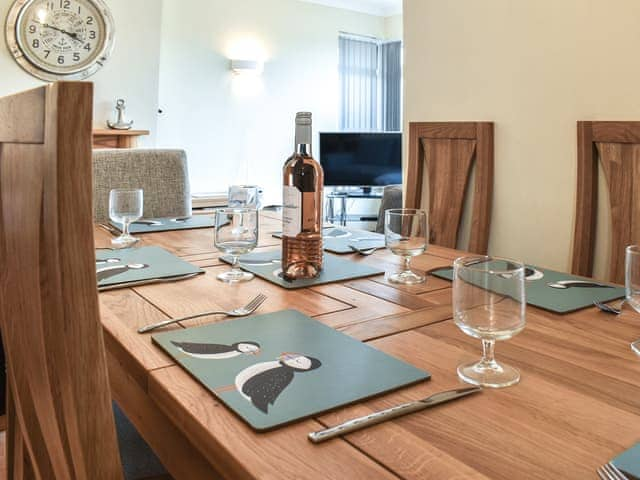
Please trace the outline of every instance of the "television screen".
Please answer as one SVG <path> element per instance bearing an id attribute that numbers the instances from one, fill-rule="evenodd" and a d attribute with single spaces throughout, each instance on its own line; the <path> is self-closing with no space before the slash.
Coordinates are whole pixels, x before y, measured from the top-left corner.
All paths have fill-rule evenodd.
<path id="1" fill-rule="evenodd" d="M 360 133 L 344 132 L 342 133 L 320 133 L 320 162 L 324 170 L 325 180 L 325 186 L 382 186 L 402 183 L 402 134 L 398 132 L 388 133 Z"/>

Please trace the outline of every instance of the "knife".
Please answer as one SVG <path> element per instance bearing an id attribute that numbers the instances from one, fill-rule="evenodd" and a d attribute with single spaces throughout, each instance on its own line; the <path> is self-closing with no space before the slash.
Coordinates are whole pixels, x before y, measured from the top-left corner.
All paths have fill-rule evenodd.
<path id="1" fill-rule="evenodd" d="M 128 288 L 153 284 L 160 283 L 168 283 L 188 279 L 200 275 L 200 271 L 195 273 L 183 274 L 169 277 L 159 278 L 155 278 L 144 280 L 125 282 L 109 285 L 98 287 L 98 291 L 101 292 L 113 290 L 117 289 Z"/>
<path id="2" fill-rule="evenodd" d="M 339 425 L 322 430 L 310 433 L 308 437 L 311 442 L 318 443 L 377 424 L 408 414 L 420 411 L 427 408 L 472 394 L 482 391 L 482 387 L 472 386 L 437 393 L 420 400 L 403 404 L 368 415 L 347 421 Z"/>

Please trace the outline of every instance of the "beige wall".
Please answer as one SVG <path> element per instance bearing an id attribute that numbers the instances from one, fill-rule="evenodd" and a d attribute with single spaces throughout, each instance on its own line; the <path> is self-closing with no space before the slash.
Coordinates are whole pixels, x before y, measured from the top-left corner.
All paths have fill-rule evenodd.
<path id="1" fill-rule="evenodd" d="M 384 18 L 295 0 L 244 0 L 235 2 L 202 0 L 165 0 L 163 16 L 160 81 L 160 102 L 164 113 L 159 118 L 160 146 L 181 146 L 188 151 L 193 192 L 225 192 L 228 185 L 236 183 L 258 184 L 265 189 L 266 204 L 281 202 L 281 167 L 294 148 L 294 120 L 296 111 L 313 111 L 314 132 L 337 130 L 339 114 L 338 41 L 339 31 L 385 37 Z M 230 58 L 261 57 L 265 59 L 264 72 L 258 77 L 235 77 L 230 70 Z"/>
<path id="2" fill-rule="evenodd" d="M 404 0 L 405 77 L 405 122 L 425 120 L 490 120 L 496 123 L 496 165 L 494 205 L 490 252 L 564 270 L 569 266 L 574 214 L 576 158 L 575 121 L 590 119 L 640 120 L 640 64 L 638 60 L 640 4 L 637 0 L 454 0 Z"/>
<path id="3" fill-rule="evenodd" d="M 116 29 L 116 41 L 113 55 L 105 67 L 88 80 L 95 83 L 94 100 L 94 123 L 100 127 L 105 127 L 106 120 L 113 114 L 116 98 L 126 98 L 128 116 L 135 121 L 134 127 L 151 130 L 152 136 L 143 140 L 144 145 L 153 145 L 156 130 L 158 99 L 158 78 L 160 47 L 160 27 L 162 0 L 106 0 L 113 13 Z M 7 50 L 4 32 L 5 19 L 13 0 L 0 0 L 0 22 L 3 32 L 0 36 L 0 97 L 42 85 L 46 83 L 33 77 L 20 68 Z"/>

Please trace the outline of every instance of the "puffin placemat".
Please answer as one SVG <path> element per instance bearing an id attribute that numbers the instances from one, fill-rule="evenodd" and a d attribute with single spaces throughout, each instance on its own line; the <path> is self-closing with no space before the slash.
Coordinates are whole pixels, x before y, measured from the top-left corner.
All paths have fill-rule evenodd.
<path id="1" fill-rule="evenodd" d="M 362 230 L 335 227 L 329 228 L 323 230 L 323 247 L 325 251 L 341 254 L 350 253 L 354 251 L 352 246 L 360 250 L 374 248 L 380 249 L 385 248 L 385 238 L 383 234 Z M 282 232 L 276 232 L 272 234 L 276 238 L 282 238 Z"/>
<path id="2" fill-rule="evenodd" d="M 153 340 L 226 405 L 256 430 L 264 431 L 338 407 L 430 378 L 430 374 L 360 342 L 294 310 L 287 310 L 269 314 L 232 320 L 222 323 L 155 334 Z"/>
<path id="3" fill-rule="evenodd" d="M 248 254 L 240 257 L 240 267 L 268 281 L 287 289 L 296 289 L 377 275 L 385 273 L 381 269 L 362 263 L 356 262 L 329 254 L 324 254 L 323 269 L 318 277 L 311 279 L 289 280 L 283 279 L 281 264 L 281 250 L 273 250 L 268 252 L 260 252 Z M 227 263 L 231 262 L 230 257 L 224 256 L 220 259 Z"/>
<path id="4" fill-rule="evenodd" d="M 197 216 L 168 218 L 157 218 L 141 219 L 135 222 L 130 225 L 130 233 L 135 234 L 159 232 L 166 231 L 205 228 L 209 228 L 214 226 L 215 222 L 214 218 L 206 215 L 195 215 Z M 123 224 L 111 221 L 108 223 L 121 232 Z"/>
<path id="5" fill-rule="evenodd" d="M 119 285 L 126 287 L 133 283 L 155 280 L 181 279 L 205 273 L 202 269 L 183 260 L 163 249 L 158 247 L 147 247 L 110 250 L 96 250 L 96 272 L 98 284 L 98 288 L 102 290 Z"/>
<path id="6" fill-rule="evenodd" d="M 568 313 L 592 306 L 594 301 L 605 302 L 625 297 L 625 289 L 618 286 L 564 273 L 532 266 L 526 266 L 526 295 L 528 304 L 560 314 Z M 453 268 L 445 268 L 429 272 L 434 276 L 451 281 L 453 277 Z"/>

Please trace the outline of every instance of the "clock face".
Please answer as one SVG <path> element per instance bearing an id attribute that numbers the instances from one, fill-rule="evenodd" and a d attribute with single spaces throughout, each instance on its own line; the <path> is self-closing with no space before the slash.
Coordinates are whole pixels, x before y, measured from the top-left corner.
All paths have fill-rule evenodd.
<path id="1" fill-rule="evenodd" d="M 10 48 L 14 48 L 14 57 L 26 69 L 37 76 L 48 80 L 78 78 L 85 78 L 98 70 L 107 59 L 111 49 L 113 38 L 113 32 L 111 15 L 101 0 L 17 0 L 13 6 L 17 11 L 14 25 L 10 25 L 12 11 L 7 24 L 7 30 Z M 10 30 L 15 33 L 15 46 L 11 41 Z"/>

